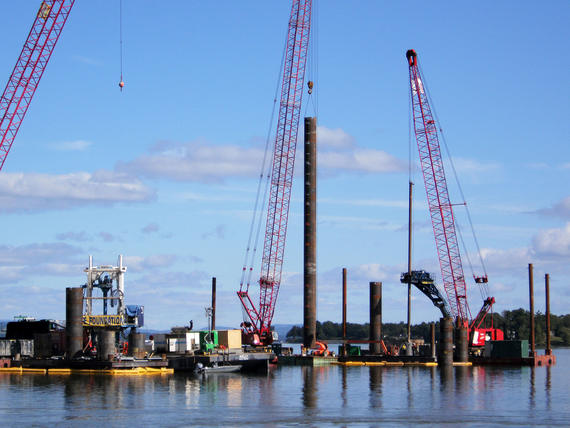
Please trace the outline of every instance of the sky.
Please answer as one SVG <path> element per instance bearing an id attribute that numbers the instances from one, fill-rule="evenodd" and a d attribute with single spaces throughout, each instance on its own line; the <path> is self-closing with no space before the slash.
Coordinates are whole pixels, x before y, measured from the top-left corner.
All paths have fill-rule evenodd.
<path id="1" fill-rule="evenodd" d="M 206 325 L 204 308 L 210 304 L 211 277 L 217 277 L 217 325 L 238 327 L 243 315 L 237 294 L 266 138 L 276 132 L 270 122 L 291 5 L 290 0 L 234 2 L 123 0 L 123 91 L 119 91 L 120 72 L 119 1 L 77 0 L 0 175 L 0 218 L 4 227 L 0 247 L 0 320 L 19 315 L 59 319 L 65 318 L 65 288 L 84 284 L 89 254 L 97 265 L 115 264 L 119 254 L 124 255 L 126 303 L 145 305 L 145 322 L 148 329 L 165 329 L 194 320 L 195 325 Z M 566 1 L 402 2 L 314 0 L 314 20 L 307 78 L 316 82 L 311 100 L 304 94 L 303 116 L 318 115 L 318 320 L 341 322 L 341 268 L 348 269 L 348 322 L 368 322 L 369 281 L 383 282 L 383 319 L 387 322 L 406 321 L 407 287 L 399 283 L 400 272 L 407 270 L 407 246 L 409 159 L 409 84 L 405 50 L 415 49 L 471 213 L 498 312 L 528 307 L 528 263 L 534 263 L 535 307 L 544 313 L 544 273 L 549 273 L 553 314 L 570 313 L 570 192 L 567 185 L 570 174 L 570 90 L 567 82 L 570 3 Z M 273 322 L 278 325 L 303 322 L 302 163 L 297 160 L 280 292 Z M 41 1 L 3 2 L 1 27 L 0 84 L 6 84 Z M 439 284 L 441 278 L 415 144 L 412 140 L 414 196 L 413 268 L 431 271 Z M 441 314 L 419 291 L 413 290 L 412 323 L 437 320 Z M 482 273 L 462 210 L 456 213 L 476 275 Z M 468 282 L 468 302 L 474 315 L 483 303 L 479 287 Z M 452 202 L 462 203 L 450 166 L 446 167 Z M 472 275 L 463 251 L 465 275 Z"/>

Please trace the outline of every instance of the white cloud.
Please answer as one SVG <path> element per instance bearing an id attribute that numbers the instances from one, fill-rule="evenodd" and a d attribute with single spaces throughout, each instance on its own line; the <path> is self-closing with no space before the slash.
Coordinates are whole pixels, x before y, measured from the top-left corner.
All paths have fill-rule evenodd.
<path id="1" fill-rule="evenodd" d="M 552 205 L 551 207 L 538 210 L 535 212 L 541 215 L 557 217 L 566 219 L 570 218 L 570 196 L 569 196 Z"/>
<path id="2" fill-rule="evenodd" d="M 537 254 L 543 256 L 555 256 L 566 257 L 570 256 L 570 222 L 562 228 L 558 228 L 542 230 L 533 238 L 533 247 Z"/>
<path id="3" fill-rule="evenodd" d="M 56 143 L 51 146 L 56 150 L 63 151 L 82 151 L 87 149 L 92 143 L 88 141 L 82 140 L 74 140 L 76 141 L 71 141 Z"/>
<path id="4" fill-rule="evenodd" d="M 317 126 L 317 136 L 318 140 L 317 145 L 319 149 L 323 147 L 334 148 L 338 149 L 341 148 L 352 148 L 355 144 L 355 138 L 348 134 L 343 130 L 339 128 L 331 129 L 324 126 Z"/>
<path id="5" fill-rule="evenodd" d="M 217 225 L 214 229 L 204 233 L 201 235 L 202 239 L 206 239 L 214 237 L 218 239 L 225 239 L 226 229 L 225 225 Z"/>
<path id="6" fill-rule="evenodd" d="M 146 271 L 149 272 L 157 268 L 161 268 L 170 267 L 177 259 L 176 255 L 170 254 L 158 254 L 145 257 L 139 256 L 128 256 L 128 255 L 124 257 L 124 265 L 130 270 L 137 272 L 142 272 Z"/>
<path id="7" fill-rule="evenodd" d="M 157 152 L 141 156 L 130 162 L 118 165 L 118 168 L 147 178 L 163 178 L 180 181 L 218 182 L 228 177 L 253 177 L 259 174 L 263 156 L 263 150 L 256 148 L 244 148 L 234 145 L 218 146 L 195 142 L 182 144 L 158 144 L 152 149 Z"/>
<path id="8" fill-rule="evenodd" d="M 116 240 L 120 240 L 120 238 L 112 234 L 107 232 L 102 231 L 97 235 L 105 242 L 113 242 Z"/>
<path id="9" fill-rule="evenodd" d="M 356 149 L 346 152 L 322 152 L 318 154 L 318 161 L 319 167 L 327 169 L 326 173 L 331 173 L 343 171 L 347 171 L 373 173 L 381 173 L 405 171 L 407 167 L 404 162 L 385 152 L 380 150 L 370 149 Z"/>
<path id="10" fill-rule="evenodd" d="M 10 173 L 0 173 L 0 211 L 8 212 L 37 211 L 64 209 L 82 205 L 109 204 L 123 202 L 145 202 L 151 200 L 155 192 L 136 179 L 127 175 L 109 171 L 101 170 L 93 173 L 83 172 L 64 174 Z"/>
<path id="11" fill-rule="evenodd" d="M 83 252 L 80 248 L 63 243 L 38 243 L 29 245 L 15 246 L 0 246 L 0 283 L 12 283 L 19 282 L 30 277 L 31 275 L 54 276 L 73 276 L 81 273 L 83 265 L 77 256 Z"/>
<path id="12" fill-rule="evenodd" d="M 72 241 L 83 242 L 90 240 L 90 238 L 88 234 L 84 231 L 77 232 L 73 232 L 69 232 L 59 233 L 56 235 L 56 239 L 65 241 L 66 240 Z"/>
<path id="13" fill-rule="evenodd" d="M 256 147 L 243 147 L 236 145 L 215 145 L 200 141 L 186 143 L 159 143 L 150 148 L 150 152 L 131 161 L 117 164 L 117 169 L 137 176 L 156 179 L 166 179 L 178 181 L 193 181 L 207 183 L 219 183 L 230 177 L 252 178 L 259 176 L 264 153 L 263 149 Z M 381 150 L 357 147 L 354 138 L 340 129 L 318 128 L 324 134 L 322 146 L 319 150 L 318 158 L 319 168 L 326 175 L 338 174 L 338 172 L 375 173 L 399 172 L 407 169 L 406 163 Z M 298 164 L 303 150 L 299 150 L 296 154 Z M 268 157 L 266 167 L 270 166 L 271 159 Z M 297 174 L 302 169 L 297 166 Z"/>
<path id="14" fill-rule="evenodd" d="M 533 258 L 532 249 L 524 247 L 522 248 L 501 249 L 481 248 L 481 254 L 483 259 L 489 270 L 502 271 L 511 271 L 526 266 Z"/>
<path id="15" fill-rule="evenodd" d="M 364 206 L 377 207 L 375 206 L 394 208 L 408 208 L 408 200 L 399 200 L 373 199 L 359 199 L 349 200 L 343 199 L 323 198 L 319 198 L 318 203 L 347 205 L 356 206 Z"/>
<path id="16" fill-rule="evenodd" d="M 159 226 L 156 222 L 152 222 L 150 223 L 141 229 L 141 232 L 145 234 L 149 234 L 151 233 L 158 232 L 159 230 Z"/>
<path id="17" fill-rule="evenodd" d="M 475 173 L 488 172 L 501 169 L 501 165 L 496 162 L 482 162 L 477 160 L 458 157 L 453 157 L 453 162 L 455 166 L 457 172 L 470 173 Z"/>

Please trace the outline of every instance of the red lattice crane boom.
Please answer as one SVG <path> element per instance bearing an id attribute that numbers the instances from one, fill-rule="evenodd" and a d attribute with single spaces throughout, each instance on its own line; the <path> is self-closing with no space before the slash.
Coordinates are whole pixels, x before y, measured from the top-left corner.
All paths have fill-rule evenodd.
<path id="1" fill-rule="evenodd" d="M 249 285 L 242 284 L 237 294 L 251 323 L 251 333 L 258 335 L 261 344 L 271 344 L 272 336 L 270 329 L 280 285 L 285 245 L 297 139 L 310 32 L 312 0 L 293 0 L 289 22 L 280 98 L 278 121 L 273 156 L 270 187 L 260 279 L 259 280 L 260 290 L 259 307 L 255 306 L 249 295 Z"/>
<path id="2" fill-rule="evenodd" d="M 1 170 L 22 122 L 48 62 L 70 12 L 75 0 L 44 0 L 41 4 L 29 34 L 6 87 L 0 99 L 0 170 Z"/>
<path id="3" fill-rule="evenodd" d="M 453 209 L 449 195 L 440 146 L 437 127 L 430 105 L 422 75 L 418 66 L 417 55 L 414 50 L 408 50 L 406 56 L 408 60 L 413 121 L 413 126 L 419 152 L 419 157 L 422 169 L 430 215 L 432 222 L 443 283 L 452 316 L 463 325 L 467 325 L 470 318 L 470 312 L 467 300 L 466 285 L 456 231 Z"/>

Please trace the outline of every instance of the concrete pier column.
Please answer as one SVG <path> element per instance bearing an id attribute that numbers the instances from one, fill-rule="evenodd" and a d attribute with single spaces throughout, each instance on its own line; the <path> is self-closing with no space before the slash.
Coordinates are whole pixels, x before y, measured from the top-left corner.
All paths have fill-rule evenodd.
<path id="1" fill-rule="evenodd" d="M 115 344 L 116 332 L 113 330 L 101 330 L 98 334 L 98 345 L 97 349 L 98 351 L 97 355 L 98 359 L 103 361 L 107 361 L 113 358 L 116 353 L 116 348 Z"/>
<path id="2" fill-rule="evenodd" d="M 468 329 L 464 326 L 459 326 L 455 331 L 455 351 L 454 360 L 458 362 L 468 362 Z"/>
<path id="3" fill-rule="evenodd" d="M 382 282 L 370 282 L 370 325 L 369 340 L 379 342 L 382 338 Z M 380 343 L 370 343 L 370 352 L 373 354 L 379 354 L 381 351 L 381 347 Z"/>
<path id="4" fill-rule="evenodd" d="M 453 362 L 453 322 L 451 318 L 446 317 L 440 319 L 440 338 L 438 350 L 438 365 L 443 366 L 452 366 Z"/>
<path id="5" fill-rule="evenodd" d="M 306 348 L 310 348 L 315 347 L 317 314 L 316 265 L 316 217 L 317 177 L 316 166 L 317 162 L 316 143 L 316 118 L 312 117 L 306 117 L 304 123 L 305 128 L 304 163 L 304 326 L 303 330 L 304 338 L 303 343 Z"/>
<path id="6" fill-rule="evenodd" d="M 83 350 L 83 326 L 82 322 L 83 308 L 83 290 L 80 286 L 75 288 L 66 288 L 66 339 L 67 359 L 72 359 Z"/>

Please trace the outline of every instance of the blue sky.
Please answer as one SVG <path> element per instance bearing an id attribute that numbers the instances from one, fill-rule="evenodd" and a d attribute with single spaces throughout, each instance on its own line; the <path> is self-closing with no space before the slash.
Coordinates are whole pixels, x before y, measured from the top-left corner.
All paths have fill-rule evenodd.
<path id="1" fill-rule="evenodd" d="M 40 318 L 64 318 L 64 287 L 82 285 L 89 253 L 97 264 L 114 264 L 119 253 L 125 256 L 127 303 L 145 305 L 148 328 L 166 328 L 192 320 L 205 323 L 203 308 L 209 304 L 211 276 L 218 278 L 218 324 L 238 326 L 242 311 L 236 297 L 261 160 L 285 38 L 290 1 L 123 1 L 124 91 L 119 92 L 119 1 L 77 1 L 66 25 L 17 138 L 0 175 L 0 217 L 4 226 L 0 254 L 0 319 L 23 313 Z M 569 313 L 570 195 L 566 184 L 570 175 L 568 55 L 570 4 L 566 1 L 535 2 L 525 1 L 486 2 L 469 5 L 453 2 L 327 1 L 316 1 L 316 54 L 308 78 L 315 80 L 319 122 L 318 257 L 318 319 L 341 320 L 341 268 L 349 268 L 349 321 L 362 322 L 368 319 L 368 281 L 384 282 L 384 320 L 397 322 L 406 318 L 406 288 L 399 284 L 399 273 L 406 269 L 409 93 L 405 50 L 415 48 L 463 186 L 484 255 L 497 311 L 528 306 L 527 263 L 534 262 L 537 309 L 544 311 L 543 273 L 551 273 L 552 312 Z M 284 272 L 274 323 L 294 323 L 302 321 L 302 184 L 298 162 L 291 207 Z M 3 48 L 0 57 L 0 83 L 5 86 L 40 3 L 29 0 L 1 5 L 5 23 L 0 29 Z M 414 267 L 430 270 L 440 278 L 421 174 L 415 169 Z M 414 289 L 413 322 L 437 320 L 438 311 Z M 472 312 L 479 310 L 482 298 L 473 283 L 467 291 Z M 451 188 L 453 201 L 459 201 L 455 187 Z"/>

